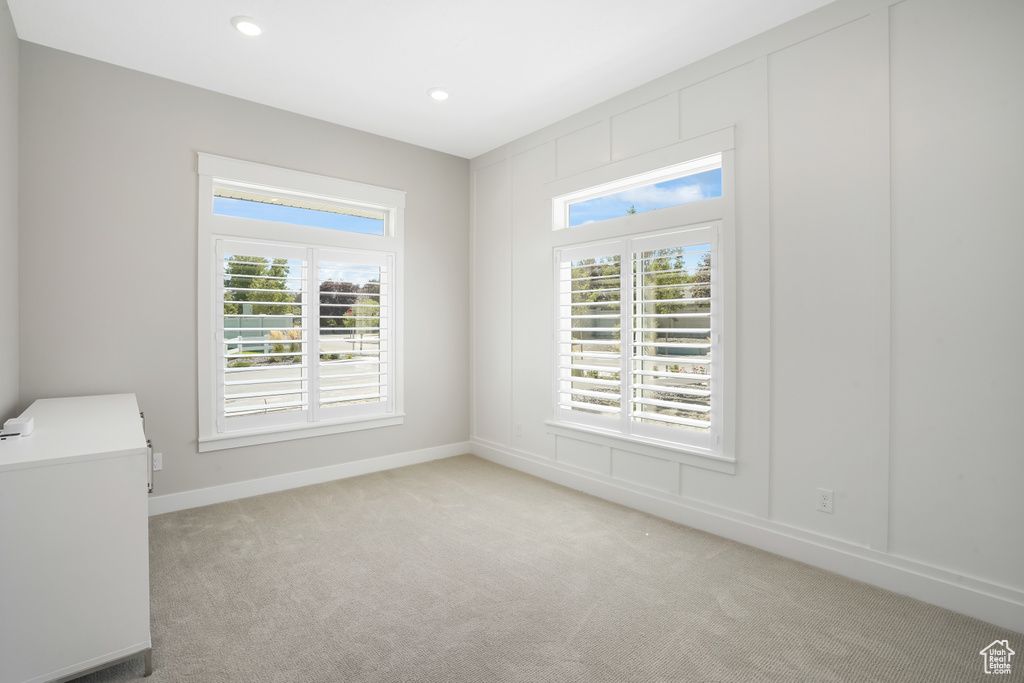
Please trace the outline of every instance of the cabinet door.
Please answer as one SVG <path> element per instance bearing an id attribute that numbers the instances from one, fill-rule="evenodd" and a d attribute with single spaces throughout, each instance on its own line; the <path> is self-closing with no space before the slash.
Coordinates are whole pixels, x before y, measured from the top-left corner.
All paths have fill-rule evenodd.
<path id="1" fill-rule="evenodd" d="M 45 680 L 75 672 L 149 647 L 148 527 L 145 453 L 127 456 L 77 460 L 57 465 L 0 472 L 0 639 L 0 680 L 16 682 Z"/>

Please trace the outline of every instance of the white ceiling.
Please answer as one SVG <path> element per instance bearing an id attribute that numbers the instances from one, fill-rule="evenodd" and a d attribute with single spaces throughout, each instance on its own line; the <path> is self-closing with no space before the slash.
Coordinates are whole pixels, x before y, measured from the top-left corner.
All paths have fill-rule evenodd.
<path id="1" fill-rule="evenodd" d="M 21 39 L 467 158 L 471 158 L 824 5 L 830 0 L 408 0 L 7 0 Z M 259 38 L 247 38 L 233 28 L 229 20 L 238 14 L 256 18 L 265 31 Z M 444 87 L 452 93 L 448 102 L 436 103 L 426 95 L 431 87 Z"/>

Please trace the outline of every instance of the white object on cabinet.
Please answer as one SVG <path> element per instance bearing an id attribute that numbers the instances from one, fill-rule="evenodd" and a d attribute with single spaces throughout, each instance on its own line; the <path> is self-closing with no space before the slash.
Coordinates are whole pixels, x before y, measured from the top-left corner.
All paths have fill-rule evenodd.
<path id="1" fill-rule="evenodd" d="M 135 394 L 38 400 L 21 415 L 34 418 L 33 434 L 0 444 L 0 681 L 14 683 L 42 683 L 67 680 L 133 657 L 145 656 L 146 676 L 151 672 L 151 644 L 149 619 L 148 470 L 147 446 Z"/>

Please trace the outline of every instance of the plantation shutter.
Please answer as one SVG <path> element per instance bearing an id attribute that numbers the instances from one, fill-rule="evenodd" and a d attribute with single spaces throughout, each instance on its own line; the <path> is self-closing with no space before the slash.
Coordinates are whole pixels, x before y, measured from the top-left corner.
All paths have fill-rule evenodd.
<path id="1" fill-rule="evenodd" d="M 638 435 L 664 438 L 710 448 L 716 375 L 713 370 L 718 360 L 714 355 L 713 336 L 717 327 L 716 292 L 715 233 L 710 227 L 632 240 L 631 255 L 633 273 L 630 354 L 630 431 Z"/>
<path id="2" fill-rule="evenodd" d="M 394 259 L 393 255 L 349 251 L 319 250 L 317 286 L 319 291 L 316 331 L 318 354 L 318 402 L 321 418 L 390 412 L 393 399 L 393 373 L 392 348 L 394 339 L 393 308 L 393 279 Z"/>
<path id="3" fill-rule="evenodd" d="M 219 265 L 218 300 L 222 309 L 216 331 L 220 355 L 220 368 L 218 429 L 222 431 L 307 421 L 309 408 L 309 328 L 305 318 L 309 303 L 307 250 L 283 245 L 217 240 L 217 257 Z"/>
<path id="4" fill-rule="evenodd" d="M 599 244 L 565 248 L 556 253 L 557 420 L 657 441 L 714 450 L 721 429 L 714 410 L 721 404 L 720 357 L 717 226 L 705 226 Z"/>
<path id="5" fill-rule="evenodd" d="M 569 420 L 617 429 L 621 412 L 622 372 L 622 257 L 613 244 L 561 250 L 558 256 L 557 356 L 558 386 L 557 404 L 560 412 L 570 414 Z"/>

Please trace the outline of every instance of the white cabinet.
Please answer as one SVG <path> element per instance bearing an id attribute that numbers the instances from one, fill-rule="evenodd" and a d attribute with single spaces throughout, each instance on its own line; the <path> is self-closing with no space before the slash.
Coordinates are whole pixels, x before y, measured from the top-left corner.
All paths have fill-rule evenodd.
<path id="1" fill-rule="evenodd" d="M 149 474 L 147 444 L 135 395 L 118 395 L 38 400 L 22 415 L 34 417 L 34 433 L 21 439 L 0 442 L 0 683 L 44 683 L 63 680 L 136 656 L 145 656 L 147 676 L 151 669 L 150 651 L 147 482 Z"/>

